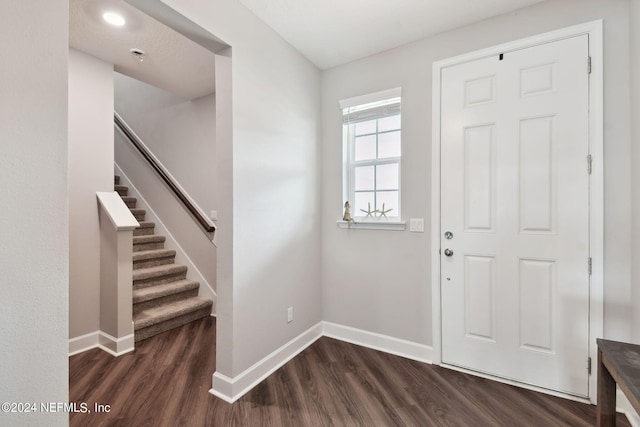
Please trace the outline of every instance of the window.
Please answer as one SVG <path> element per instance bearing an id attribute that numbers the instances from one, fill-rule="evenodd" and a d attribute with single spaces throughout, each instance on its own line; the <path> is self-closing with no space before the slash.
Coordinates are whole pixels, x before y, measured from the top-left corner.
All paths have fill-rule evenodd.
<path id="1" fill-rule="evenodd" d="M 344 192 L 344 199 L 350 203 L 352 216 L 357 222 L 400 221 L 401 193 L 401 108 L 400 88 L 346 100 L 341 102 L 343 114 L 343 135 L 345 172 L 343 176 Z"/>

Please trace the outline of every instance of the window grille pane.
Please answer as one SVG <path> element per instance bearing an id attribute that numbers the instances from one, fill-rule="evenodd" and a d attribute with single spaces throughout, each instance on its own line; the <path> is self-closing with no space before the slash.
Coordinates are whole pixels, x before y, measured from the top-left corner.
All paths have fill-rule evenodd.
<path id="1" fill-rule="evenodd" d="M 354 125 L 355 129 L 355 135 L 360 135 L 371 134 L 376 133 L 376 120 L 374 119 L 375 120 L 370 120 L 362 122 L 357 123 Z"/>
<path id="2" fill-rule="evenodd" d="M 401 131 L 394 131 L 396 132 L 383 133 L 378 136 L 378 158 L 384 158 L 401 157 Z"/>
<path id="3" fill-rule="evenodd" d="M 399 211 L 398 207 L 399 203 L 399 191 L 384 191 L 382 192 L 377 192 L 376 196 L 377 202 L 376 207 L 378 210 L 382 210 L 384 204 L 384 210 L 392 209 L 391 211 L 386 213 L 386 217 L 397 217 Z"/>
<path id="4" fill-rule="evenodd" d="M 376 159 L 376 134 L 367 136 L 359 137 L 355 137 L 355 148 L 354 146 L 355 154 L 354 152 L 355 161 L 367 160 Z"/>
<path id="5" fill-rule="evenodd" d="M 376 190 L 397 190 L 399 187 L 399 166 L 396 162 L 391 164 L 379 165 L 376 168 Z"/>
<path id="6" fill-rule="evenodd" d="M 366 191 L 375 189 L 374 174 L 374 166 L 366 166 L 362 167 L 356 167 L 354 173 L 355 182 L 354 191 Z"/>
<path id="7" fill-rule="evenodd" d="M 354 208 L 352 211 L 352 216 L 366 216 L 366 213 L 362 212 L 368 210 L 370 205 L 371 212 L 375 210 L 375 192 L 360 192 L 355 194 L 355 201 Z"/>
<path id="8" fill-rule="evenodd" d="M 378 124 L 378 132 L 382 132 L 394 130 L 399 130 L 401 127 L 401 115 L 396 115 L 379 119 Z"/>
<path id="9" fill-rule="evenodd" d="M 401 107 L 400 88 L 341 101 L 343 130 L 344 168 L 343 184 L 345 199 L 350 201 L 352 207 L 351 214 L 361 220 L 379 221 L 381 215 L 379 211 L 383 208 L 388 211 L 384 216 L 396 220 L 400 218 L 401 168 Z"/>

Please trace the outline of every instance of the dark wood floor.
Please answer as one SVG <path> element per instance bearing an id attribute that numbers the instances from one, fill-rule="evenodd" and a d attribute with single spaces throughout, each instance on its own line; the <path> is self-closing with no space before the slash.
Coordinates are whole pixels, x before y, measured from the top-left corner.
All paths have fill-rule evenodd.
<path id="1" fill-rule="evenodd" d="M 215 319 L 207 318 L 138 343 L 134 353 L 115 358 L 96 348 L 70 358 L 70 402 L 87 402 L 92 414 L 71 414 L 70 426 L 368 426 L 595 426 L 595 407 L 518 388 L 454 371 L 413 361 L 323 337 L 234 404 L 229 404 L 208 393 L 215 368 Z M 93 411 L 95 403 L 110 406 L 108 414 Z M 618 426 L 630 426 L 625 417 L 619 414 Z"/>

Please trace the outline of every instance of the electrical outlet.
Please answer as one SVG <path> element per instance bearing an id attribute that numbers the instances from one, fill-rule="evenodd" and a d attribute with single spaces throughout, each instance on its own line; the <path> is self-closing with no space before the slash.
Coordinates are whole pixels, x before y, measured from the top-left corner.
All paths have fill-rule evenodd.
<path id="1" fill-rule="evenodd" d="M 293 307 L 291 306 L 292 307 L 288 307 L 287 312 L 287 322 L 289 323 L 293 321 Z"/>
<path id="2" fill-rule="evenodd" d="M 424 219 L 422 218 L 410 218 L 410 231 L 413 232 L 424 232 Z"/>

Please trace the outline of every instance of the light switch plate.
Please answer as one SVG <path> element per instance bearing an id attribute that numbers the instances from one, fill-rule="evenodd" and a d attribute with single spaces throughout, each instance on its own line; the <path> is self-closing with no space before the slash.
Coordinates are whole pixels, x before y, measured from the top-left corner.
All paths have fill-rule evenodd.
<path id="1" fill-rule="evenodd" d="M 424 219 L 422 218 L 410 218 L 410 231 L 413 232 L 424 232 Z"/>

